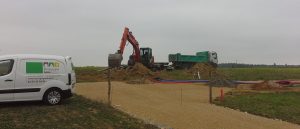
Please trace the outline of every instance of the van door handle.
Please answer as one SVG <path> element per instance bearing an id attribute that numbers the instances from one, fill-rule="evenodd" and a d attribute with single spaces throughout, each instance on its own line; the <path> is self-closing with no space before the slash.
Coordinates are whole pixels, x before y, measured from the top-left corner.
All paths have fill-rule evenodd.
<path id="1" fill-rule="evenodd" d="M 14 80 L 8 79 L 6 80 L 4 81 L 6 82 L 12 82 Z"/>

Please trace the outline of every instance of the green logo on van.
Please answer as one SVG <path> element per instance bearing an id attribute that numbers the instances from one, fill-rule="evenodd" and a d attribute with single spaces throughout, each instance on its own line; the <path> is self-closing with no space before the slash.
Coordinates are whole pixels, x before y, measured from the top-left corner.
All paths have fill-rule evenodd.
<path id="1" fill-rule="evenodd" d="M 26 73 L 31 74 L 41 74 L 45 72 L 45 73 L 49 73 L 54 72 L 58 70 L 59 70 L 59 68 L 60 64 L 57 62 L 26 62 Z"/>
<path id="2" fill-rule="evenodd" d="M 43 73 L 43 63 L 39 62 L 26 62 L 26 73 Z"/>

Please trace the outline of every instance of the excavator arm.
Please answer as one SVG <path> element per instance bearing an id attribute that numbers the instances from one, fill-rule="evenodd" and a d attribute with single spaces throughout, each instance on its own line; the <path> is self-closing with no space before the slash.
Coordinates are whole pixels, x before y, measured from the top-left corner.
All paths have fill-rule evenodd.
<path id="1" fill-rule="evenodd" d="M 108 61 L 109 68 L 110 67 L 120 67 L 123 59 L 123 55 L 127 41 L 133 46 L 133 49 L 134 51 L 132 55 L 133 57 L 133 61 L 136 62 L 140 62 L 140 50 L 138 41 L 135 38 L 129 30 L 129 28 L 125 27 L 122 38 L 120 44 L 119 50 L 114 54 L 109 54 Z"/>
<path id="2" fill-rule="evenodd" d="M 136 62 L 140 62 L 140 51 L 139 44 L 138 42 L 132 34 L 133 33 L 129 31 L 129 28 L 125 27 L 121 41 L 120 45 L 119 49 L 120 48 L 117 53 L 123 55 L 124 51 L 127 41 L 133 46 L 134 51 L 132 55 L 134 56 L 134 61 Z"/>

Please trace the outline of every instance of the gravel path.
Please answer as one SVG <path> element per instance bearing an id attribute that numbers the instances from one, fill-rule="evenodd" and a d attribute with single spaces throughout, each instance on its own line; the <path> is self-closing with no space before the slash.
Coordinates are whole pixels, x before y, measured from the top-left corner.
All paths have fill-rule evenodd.
<path id="1" fill-rule="evenodd" d="M 283 121 L 270 119 L 241 112 L 230 109 L 208 104 L 208 87 L 200 84 L 142 84 L 132 85 L 121 82 L 112 82 L 113 89 L 112 94 L 112 103 L 115 107 L 136 117 L 163 127 L 178 129 L 300 129 L 299 125 L 289 123 Z M 107 98 L 107 82 L 99 82 L 97 83 L 78 83 L 76 89 L 76 93 L 78 94 L 94 100 L 106 102 Z M 219 94 L 220 89 L 214 88 L 213 91 L 214 96 Z M 224 88 L 225 92 L 231 89 Z"/>

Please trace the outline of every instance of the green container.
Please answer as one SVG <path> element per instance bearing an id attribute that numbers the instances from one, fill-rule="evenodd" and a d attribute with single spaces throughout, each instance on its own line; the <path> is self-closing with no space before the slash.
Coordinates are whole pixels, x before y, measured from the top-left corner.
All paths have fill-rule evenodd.
<path id="1" fill-rule="evenodd" d="M 169 62 L 189 62 L 198 63 L 209 62 L 209 52 L 207 51 L 203 51 L 205 52 L 197 52 L 196 55 L 181 55 L 180 53 L 174 54 L 169 54 Z"/>

